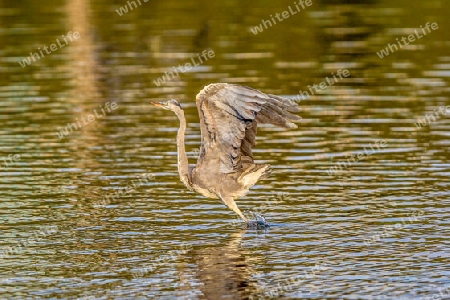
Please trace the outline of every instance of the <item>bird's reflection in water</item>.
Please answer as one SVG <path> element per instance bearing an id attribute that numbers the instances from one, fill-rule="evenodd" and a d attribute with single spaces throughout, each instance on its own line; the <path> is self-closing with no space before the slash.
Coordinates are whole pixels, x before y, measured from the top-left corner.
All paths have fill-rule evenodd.
<path id="1" fill-rule="evenodd" d="M 217 245 L 205 247 L 196 247 L 188 254 L 189 260 L 190 270 L 186 270 L 186 275 L 193 274 L 191 280 L 200 281 L 199 288 L 202 293 L 201 299 L 250 299 L 250 296 L 257 293 L 257 282 L 254 276 L 258 271 L 254 270 L 249 262 L 249 254 L 241 247 L 242 237 L 246 230 L 241 230 L 243 231 L 231 234 L 229 241 L 225 241 Z"/>

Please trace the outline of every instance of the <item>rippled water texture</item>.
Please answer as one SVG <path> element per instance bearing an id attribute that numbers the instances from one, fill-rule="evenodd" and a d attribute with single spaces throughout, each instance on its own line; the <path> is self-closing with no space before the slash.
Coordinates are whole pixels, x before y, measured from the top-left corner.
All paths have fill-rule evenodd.
<path id="1" fill-rule="evenodd" d="M 84 0 L 56 1 L 0 1 L 0 299 L 306 299 L 450 299 L 449 191 L 450 183 L 450 26 L 448 1 L 389 1 L 313 0 L 302 8 L 298 1 L 177 1 L 141 1 L 126 12 L 120 10 L 128 1 Z M 191 164 L 196 162 L 200 138 L 195 96 L 200 89 L 212 82 L 237 83 L 296 100 L 301 107 L 299 129 L 283 130 L 268 126 L 258 128 L 258 144 L 253 153 L 259 163 L 271 163 L 273 171 L 269 179 L 261 181 L 238 204 L 247 216 L 256 211 L 274 226 L 265 231 L 246 230 L 233 212 L 222 203 L 187 191 L 178 178 L 175 138 L 179 123 L 174 113 L 154 108 L 149 102 L 175 98 L 182 103 L 188 122 L 186 146 Z M 74 123 L 66 135 L 62 130 Z M 28 57 L 30 64 L 20 65 Z M 261 32 L 252 33 L 260 25 Z"/>

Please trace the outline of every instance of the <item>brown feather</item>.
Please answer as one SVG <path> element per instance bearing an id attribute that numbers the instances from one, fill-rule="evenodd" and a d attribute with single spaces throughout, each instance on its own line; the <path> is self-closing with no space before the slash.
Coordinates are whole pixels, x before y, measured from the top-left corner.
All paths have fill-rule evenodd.
<path id="1" fill-rule="evenodd" d="M 219 83 L 206 86 L 196 97 L 196 102 L 200 117 L 202 136 L 202 144 L 199 162 L 207 155 L 209 150 L 215 149 L 208 154 L 216 156 L 220 161 L 220 173 L 232 173 L 242 169 L 242 156 L 246 156 L 246 162 L 253 161 L 252 149 L 256 144 L 256 133 L 258 124 L 272 124 L 276 126 L 287 128 L 294 128 L 298 127 L 292 122 L 298 122 L 302 118 L 289 112 L 299 112 L 297 104 L 293 101 L 274 95 L 266 94 L 252 88 L 232 84 Z"/>

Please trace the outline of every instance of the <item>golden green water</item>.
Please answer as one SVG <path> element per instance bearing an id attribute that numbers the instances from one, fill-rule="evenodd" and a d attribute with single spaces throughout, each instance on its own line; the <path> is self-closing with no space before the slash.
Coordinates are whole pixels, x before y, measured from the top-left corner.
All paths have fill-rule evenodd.
<path id="1" fill-rule="evenodd" d="M 116 13 L 127 1 L 71 0 L 63 1 L 0 1 L 0 299 L 290 299 L 448 299 L 450 295 L 449 243 L 450 131 L 450 26 L 448 1 L 358 1 L 344 0 L 303 2 L 282 1 L 140 1 L 126 13 Z M 217 200 L 207 199 L 186 190 L 178 178 L 175 138 L 179 123 L 171 112 L 155 109 L 149 102 L 175 98 L 182 103 L 188 122 L 186 141 L 190 162 L 195 164 L 200 138 L 195 96 L 202 87 L 213 82 L 237 83 L 298 100 L 300 91 L 315 93 L 300 101 L 302 119 L 297 130 L 282 130 L 268 126 L 259 128 L 255 157 L 259 163 L 271 163 L 273 172 L 269 179 L 259 182 L 247 196 L 237 202 L 246 215 L 259 211 L 273 226 L 265 232 L 245 230 L 232 211 Z M 71 132 L 60 138 L 60 130 L 73 123 Z M 164 84 L 157 80 L 166 73 L 175 73 Z M 36 54 L 29 65 L 20 66 L 30 53 Z M 265 20 L 266 28 L 256 34 L 251 32 Z M 383 48 L 390 55 L 378 56 Z"/>

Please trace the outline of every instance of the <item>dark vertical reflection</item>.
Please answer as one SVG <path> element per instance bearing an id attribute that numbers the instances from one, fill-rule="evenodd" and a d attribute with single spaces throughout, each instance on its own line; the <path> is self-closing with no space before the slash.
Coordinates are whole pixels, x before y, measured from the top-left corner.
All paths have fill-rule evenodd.
<path id="1" fill-rule="evenodd" d="M 190 259 L 189 263 L 195 264 L 195 268 L 190 268 L 184 272 L 193 272 L 195 276 L 201 283 L 200 289 L 205 299 L 220 299 L 224 298 L 237 299 L 249 299 L 250 295 L 254 294 L 257 289 L 255 280 L 252 276 L 255 272 L 248 258 L 249 253 L 245 253 L 240 246 L 244 231 L 230 235 L 230 240 L 223 245 L 211 246 L 200 248 L 196 247 L 193 251 L 189 252 Z"/>

